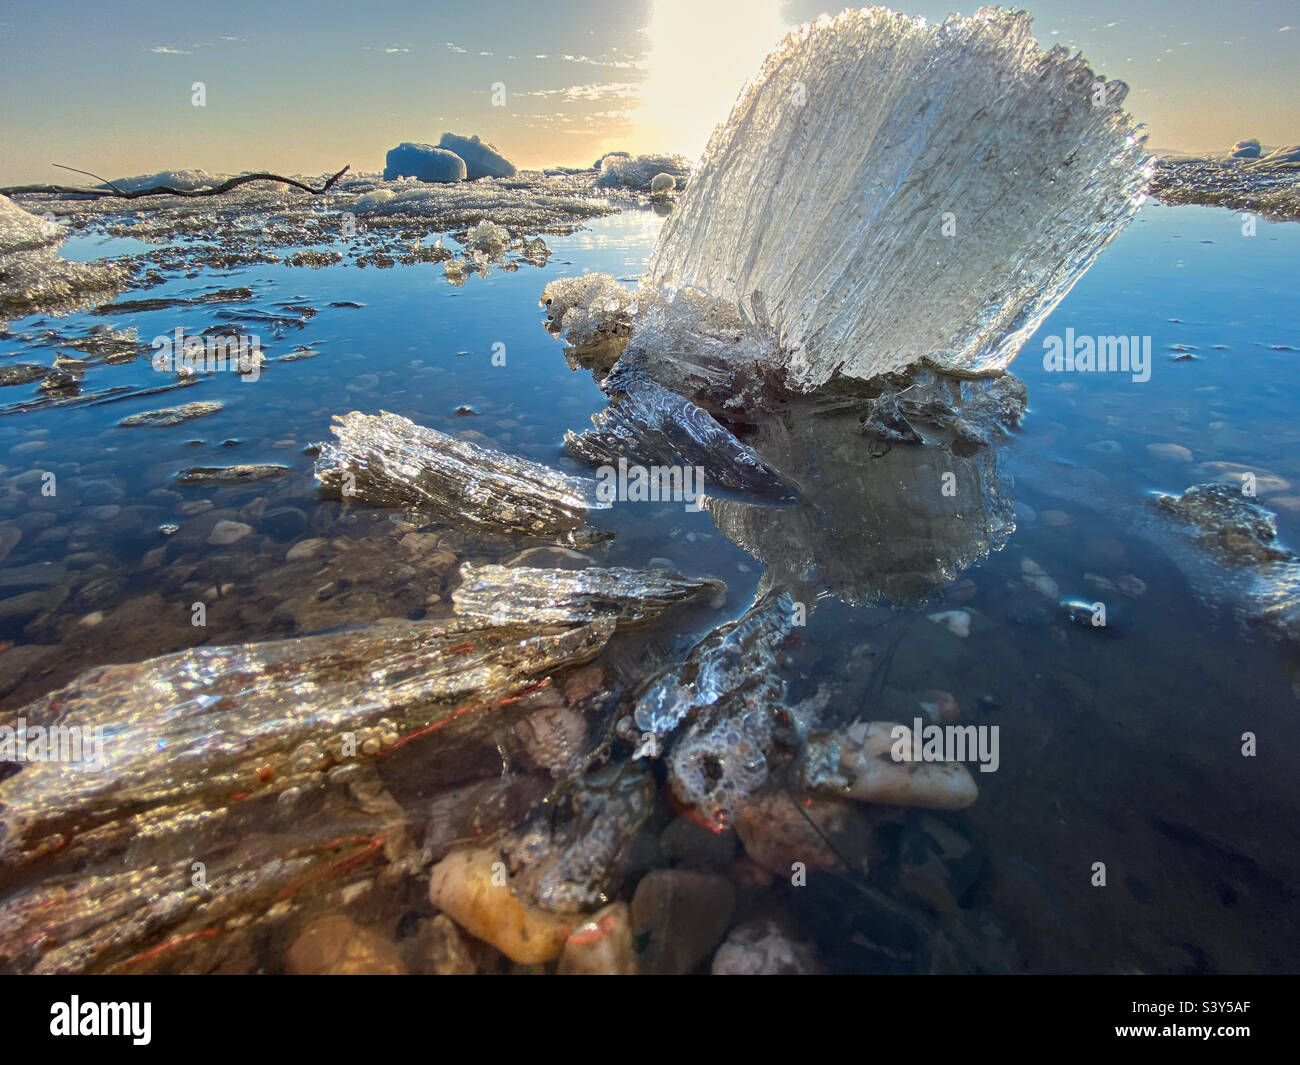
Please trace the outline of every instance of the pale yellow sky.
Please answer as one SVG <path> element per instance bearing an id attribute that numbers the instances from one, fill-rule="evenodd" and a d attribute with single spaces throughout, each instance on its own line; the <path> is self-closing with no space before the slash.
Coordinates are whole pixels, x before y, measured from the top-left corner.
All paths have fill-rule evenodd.
<path id="1" fill-rule="evenodd" d="M 220 5 L 158 0 L 108 0 L 91 8 L 73 0 L 51 0 L 0 15 L 0 95 L 4 111 L 0 183 L 69 180 L 49 163 L 63 162 L 112 177 L 171 168 L 319 173 L 350 163 L 355 170 L 379 171 L 387 149 L 404 140 L 435 141 L 444 130 L 484 136 L 521 166 L 589 165 L 606 150 L 699 152 L 713 124 L 723 120 L 742 83 L 785 30 L 829 9 L 817 0 L 568 0 L 542 8 L 531 0 L 500 0 L 492 5 L 410 2 L 358 8 L 352 0 L 285 0 L 279 3 L 228 0 Z M 1216 150 L 1249 135 L 1271 144 L 1300 142 L 1296 0 L 1048 0 L 1029 4 L 1040 43 L 1082 50 L 1100 73 L 1130 82 L 1129 110 L 1148 125 L 1152 146 L 1185 150 Z M 907 14 L 943 18 L 951 3 L 899 3 Z M 204 107 L 193 106 L 195 82 L 205 85 Z"/>

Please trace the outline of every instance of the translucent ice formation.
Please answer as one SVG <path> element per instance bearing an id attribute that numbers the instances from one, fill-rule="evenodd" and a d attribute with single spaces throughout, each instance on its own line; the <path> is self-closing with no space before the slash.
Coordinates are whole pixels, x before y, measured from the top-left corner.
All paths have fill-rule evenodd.
<path id="1" fill-rule="evenodd" d="M 667 571 L 648 572 L 626 568 L 544 569 L 490 565 L 474 566 L 467 562 L 460 569 L 462 582 L 452 595 L 457 614 L 485 617 L 500 623 L 519 621 L 576 624 L 609 617 L 625 627 L 652 620 L 674 605 L 706 597 L 715 598 L 725 593 L 725 584 L 719 580 L 687 578 Z"/>
<path id="2" fill-rule="evenodd" d="M 491 256 L 500 256 L 510 244 L 510 233 L 505 227 L 496 225 L 488 220 L 480 220 L 477 224 L 469 229 L 465 243 L 467 248 L 483 252 Z"/>
<path id="3" fill-rule="evenodd" d="M 475 710 L 489 710 L 551 672 L 591 660 L 615 631 L 612 620 L 569 629 L 542 625 L 496 625 L 482 619 L 462 619 L 382 624 L 358 631 L 255 644 L 197 648 L 128 665 L 97 667 L 19 711 L 26 728 L 79 727 L 81 762 L 28 760 L 18 773 L 0 781 L 0 864 L 26 862 L 69 845 L 96 853 L 144 832 L 152 836 L 202 827 L 228 804 L 319 783 L 334 765 L 379 753 L 414 733 L 475 726 Z"/>
<path id="4" fill-rule="evenodd" d="M 589 774 L 540 815 L 521 833 L 506 841 L 504 848 L 513 879 L 510 887 L 550 912 L 575 913 L 607 903 L 618 883 L 639 827 L 647 818 L 655 801 L 652 777 L 643 767 L 628 763 L 611 763 Z"/>
<path id="5" fill-rule="evenodd" d="M 634 718 L 638 729 L 666 737 L 694 712 L 718 702 L 728 700 L 749 689 L 766 686 L 777 674 L 775 653 L 792 630 L 796 610 L 792 596 L 782 589 L 774 589 L 756 602 L 741 618 L 718 627 L 696 645 L 684 663 L 672 667 L 646 684 L 637 697 Z"/>
<path id="6" fill-rule="evenodd" d="M 596 186 L 601 187 L 623 186 L 640 190 L 650 191 L 656 177 L 665 174 L 674 180 L 686 178 L 689 173 L 689 164 L 683 156 L 657 155 L 632 156 L 621 152 L 607 154 L 600 162 Z"/>
<path id="7" fill-rule="evenodd" d="M 540 301 L 547 311 L 549 330 L 564 334 L 567 342 L 577 347 L 589 346 L 616 336 L 626 335 L 637 307 L 636 294 L 616 281 L 610 275 L 597 273 L 553 280 L 545 286 Z"/>
<path id="8" fill-rule="evenodd" d="M 791 33 L 742 92 L 727 123 L 716 130 L 683 198 L 665 225 L 642 284 L 666 295 L 694 287 L 769 324 L 772 342 L 766 356 L 796 391 L 816 388 L 838 374 L 864 379 L 926 360 L 945 370 L 999 372 L 1140 206 L 1149 173 L 1138 128 L 1121 108 L 1128 87 L 1104 80 L 1060 46 L 1044 53 L 1032 38 L 1028 13 L 985 9 L 935 25 L 875 7 L 824 18 Z"/>
<path id="9" fill-rule="evenodd" d="M 413 507 L 449 521 L 491 531 L 546 537 L 578 531 L 588 510 L 610 506 L 595 499 L 593 483 L 559 473 L 545 466 L 464 441 L 387 412 L 372 416 L 355 411 L 335 418 L 331 430 L 338 439 L 321 445 L 315 472 L 322 485 L 346 499 L 351 497 L 372 505 Z"/>
<path id="10" fill-rule="evenodd" d="M 110 299 L 130 282 L 131 272 L 127 266 L 116 263 L 76 263 L 58 257 L 57 248 L 68 231 L 49 213 L 42 217 L 24 210 L 7 197 L 0 196 L 0 322 L 7 317 L 16 318 L 40 311 L 63 313 L 75 310 L 89 303 Z"/>
<path id="11" fill-rule="evenodd" d="M 789 502 L 798 497 L 798 489 L 748 446 L 744 445 L 704 409 L 652 381 L 642 380 L 626 391 L 617 392 L 610 406 L 592 416 L 593 428 L 581 434 L 565 432 L 566 451 L 594 465 L 616 465 L 619 460 L 664 468 L 694 467 L 701 470 L 705 489 L 723 488 L 774 503 Z"/>
<path id="12" fill-rule="evenodd" d="M 789 592 L 773 589 L 737 621 L 714 631 L 693 650 L 686 663 L 651 687 L 637 704 L 634 718 L 640 728 L 662 734 L 689 714 L 694 716 L 673 743 L 666 759 L 669 783 L 675 797 L 718 832 L 729 825 L 740 807 L 762 788 L 769 778 L 769 759 L 776 732 L 783 719 L 786 688 L 778 663 L 778 652 L 792 630 L 796 609 Z"/>

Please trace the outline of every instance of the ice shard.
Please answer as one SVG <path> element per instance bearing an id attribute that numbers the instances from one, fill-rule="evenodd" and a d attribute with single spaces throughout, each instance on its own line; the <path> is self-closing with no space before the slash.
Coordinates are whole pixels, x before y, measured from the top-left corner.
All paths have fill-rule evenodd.
<path id="1" fill-rule="evenodd" d="M 653 381 L 645 379 L 616 394 L 610 406 L 592 416 L 593 428 L 582 433 L 565 432 L 565 448 L 570 454 L 594 465 L 616 465 L 619 459 L 651 467 L 698 467 L 702 472 L 705 488 L 723 488 L 774 503 L 786 503 L 798 497 L 798 488 L 750 448 L 739 441 L 707 411 Z"/>
<path id="2" fill-rule="evenodd" d="M 319 783 L 333 767 L 376 755 L 415 735 L 445 729 L 444 735 L 481 724 L 482 714 L 537 683 L 546 674 L 594 659 L 614 631 L 614 621 L 602 619 L 580 627 L 506 624 L 460 619 L 382 624 L 358 631 L 255 644 L 197 648 L 132 664 L 97 667 L 17 712 L 26 729 L 77 728 L 84 756 L 81 761 L 27 760 L 19 772 L 0 781 L 0 864 L 24 863 L 65 847 L 94 854 L 138 835 L 155 836 L 198 828 L 232 803 Z"/>
<path id="3" fill-rule="evenodd" d="M 685 662 L 670 667 L 645 684 L 637 696 L 634 712 L 635 725 L 643 732 L 667 737 L 694 712 L 752 689 L 766 691 L 777 679 L 776 651 L 793 630 L 797 612 L 794 599 L 785 589 L 774 589 L 760 598 L 741 618 L 714 629 L 692 649 Z"/>
<path id="4" fill-rule="evenodd" d="M 689 578 L 665 571 L 642 571 L 628 568 L 542 569 L 493 565 L 475 566 L 467 562 L 460 565 L 461 584 L 451 595 L 456 614 L 483 617 L 498 623 L 518 622 L 578 624 L 609 618 L 624 628 L 652 621 L 672 606 L 702 599 L 716 601 L 725 595 L 725 584 L 720 580 Z"/>
<path id="5" fill-rule="evenodd" d="M 694 810 L 696 817 L 719 832 L 729 825 L 740 807 L 763 787 L 770 775 L 769 757 L 785 719 L 786 684 L 781 675 L 778 652 L 793 630 L 798 608 L 788 590 L 774 589 L 760 598 L 739 620 L 717 628 L 696 646 L 683 664 L 671 670 L 650 685 L 637 702 L 634 719 L 640 729 L 664 737 L 686 721 L 665 755 L 669 785 L 678 802 Z"/>
<path id="6" fill-rule="evenodd" d="M 771 330 L 764 360 L 792 390 L 811 391 L 839 374 L 865 379 L 924 361 L 943 370 L 980 373 L 1002 370 L 1141 204 L 1151 168 L 1143 150 L 1144 135 L 1122 108 L 1128 86 L 1102 78 L 1062 46 L 1043 52 L 1031 34 L 1030 14 L 987 8 L 934 25 L 873 6 L 824 18 L 790 33 L 742 91 L 726 124 L 716 129 L 683 197 L 664 227 L 642 282 L 642 291 L 670 300 L 684 290 L 698 290 Z"/>
<path id="7" fill-rule="evenodd" d="M 610 763 L 590 773 L 564 792 L 552 805 L 504 843 L 503 849 L 512 877 L 511 888 L 532 899 L 545 911 L 568 914 L 594 909 L 608 901 L 617 888 L 637 832 L 652 810 L 655 793 L 652 775 L 642 766 L 624 762 Z"/>
<path id="8" fill-rule="evenodd" d="M 321 444 L 315 476 L 328 491 L 374 505 L 412 508 L 447 522 L 497 533 L 588 541 L 599 539 L 594 530 L 583 528 L 587 511 L 610 506 L 594 496 L 595 483 L 565 475 L 548 467 L 461 440 L 388 412 L 371 416 L 355 411 L 335 418 L 331 429 L 338 441 Z"/>
<path id="9" fill-rule="evenodd" d="M 44 879 L 0 902 L 0 965 L 25 974 L 106 973 L 139 974 L 164 969 L 172 973 L 212 973 L 231 957 L 246 957 L 252 941 L 264 939 L 268 923 L 283 921 L 296 896 L 330 888 L 334 880 L 383 862 L 383 828 L 360 818 L 344 822 L 329 816 L 309 828 L 296 823 L 291 836 L 266 834 L 264 825 L 245 834 L 240 841 L 197 851 L 190 837 L 183 858 L 166 853 L 154 861 L 109 862 L 94 871 L 82 869 Z M 207 885 L 195 882 L 195 861 L 200 857 Z"/>

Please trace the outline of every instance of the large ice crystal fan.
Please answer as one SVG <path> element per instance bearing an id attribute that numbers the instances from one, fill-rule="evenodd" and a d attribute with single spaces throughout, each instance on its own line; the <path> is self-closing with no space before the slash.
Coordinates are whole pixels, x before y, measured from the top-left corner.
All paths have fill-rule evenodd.
<path id="1" fill-rule="evenodd" d="M 988 8 L 933 26 L 878 7 L 823 18 L 788 35 L 742 92 L 726 124 L 716 129 L 679 207 L 665 224 L 642 285 L 668 295 L 688 285 L 733 304 L 773 333 L 772 359 L 790 387 L 807 391 L 840 374 L 863 379 L 928 360 L 941 369 L 976 373 L 1000 371 L 1140 206 L 1151 171 L 1139 129 L 1121 107 L 1128 86 L 1096 76 L 1083 59 L 1059 47 L 1045 52 L 1034 42 L 1029 14 Z"/>

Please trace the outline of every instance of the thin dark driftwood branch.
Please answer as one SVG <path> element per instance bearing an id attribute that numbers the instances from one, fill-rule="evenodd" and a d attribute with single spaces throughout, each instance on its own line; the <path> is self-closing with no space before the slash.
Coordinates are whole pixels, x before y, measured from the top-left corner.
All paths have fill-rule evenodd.
<path id="1" fill-rule="evenodd" d="M 162 195 L 169 195 L 186 198 L 193 198 L 217 196 L 241 185 L 256 181 L 272 181 L 287 184 L 313 195 L 325 194 L 350 168 L 350 164 L 326 180 L 319 189 L 290 178 L 268 173 L 245 174 L 227 180 L 213 187 L 193 190 L 183 190 L 165 186 L 157 186 L 128 192 L 118 190 L 114 187 L 107 189 L 88 188 L 54 185 L 31 185 L 0 188 L 0 195 L 33 194 L 70 194 L 131 199 Z"/>
<path id="2" fill-rule="evenodd" d="M 89 176 L 98 180 L 107 185 L 115 191 L 119 191 L 114 183 L 96 174 L 67 166 L 63 164 L 51 164 L 52 166 Z"/>

